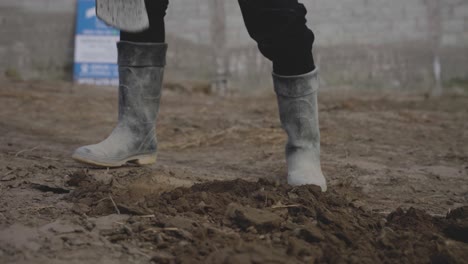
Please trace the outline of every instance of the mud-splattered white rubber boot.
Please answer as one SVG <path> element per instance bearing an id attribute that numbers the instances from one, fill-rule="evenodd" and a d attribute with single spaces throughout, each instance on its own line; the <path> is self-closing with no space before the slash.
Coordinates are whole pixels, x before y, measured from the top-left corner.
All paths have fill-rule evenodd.
<path id="1" fill-rule="evenodd" d="M 286 155 L 288 170 L 288 184 L 295 186 L 311 184 L 320 186 L 324 193 L 327 189 L 326 180 L 322 172 L 320 162 L 320 137 L 318 117 L 318 113 L 317 94 L 319 86 L 319 82 L 317 74 L 317 69 L 307 74 L 295 76 L 281 76 L 273 73 L 275 91 L 277 95 L 281 123 L 288 136 L 288 141 L 286 147 Z"/>
<path id="2" fill-rule="evenodd" d="M 155 124 L 159 109 L 167 46 L 163 43 L 137 43 L 121 41 L 117 44 L 118 50 L 119 80 L 119 110 L 118 123 L 108 138 L 97 144 L 78 148 L 71 157 L 77 161 L 101 167 L 118 167 L 124 165 L 128 162 L 133 162 L 140 165 L 152 164 L 156 161 L 157 143 L 155 132 Z"/>

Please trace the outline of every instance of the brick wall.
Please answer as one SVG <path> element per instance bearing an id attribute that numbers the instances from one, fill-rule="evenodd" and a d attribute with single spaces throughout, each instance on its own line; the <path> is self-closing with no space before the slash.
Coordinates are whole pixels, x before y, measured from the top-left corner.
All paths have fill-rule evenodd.
<path id="1" fill-rule="evenodd" d="M 302 0 L 309 10 L 308 21 L 316 36 L 315 54 L 322 70 L 323 81 L 332 84 L 349 83 L 363 85 L 381 85 L 395 87 L 408 87 L 431 84 L 433 54 L 438 53 L 441 59 L 444 79 L 461 78 L 468 79 L 468 1 L 462 0 Z M 73 48 L 74 12 L 75 0 L 1 0 L 0 5 L 0 73 L 5 72 L 25 78 L 70 78 Z M 210 79 L 214 70 L 211 45 L 209 0 L 172 0 L 168 11 L 167 22 L 168 41 L 171 45 L 169 57 L 169 75 L 173 78 Z M 225 1 L 227 22 L 227 61 L 230 77 L 235 86 L 257 86 L 269 83 L 268 73 L 271 67 L 256 50 L 255 44 L 249 37 L 244 27 L 236 1 Z M 435 18 L 428 5 L 432 1 L 439 4 Z M 433 21 L 440 21 L 440 28 L 434 26 Z M 433 34 L 438 36 L 435 44 Z"/>

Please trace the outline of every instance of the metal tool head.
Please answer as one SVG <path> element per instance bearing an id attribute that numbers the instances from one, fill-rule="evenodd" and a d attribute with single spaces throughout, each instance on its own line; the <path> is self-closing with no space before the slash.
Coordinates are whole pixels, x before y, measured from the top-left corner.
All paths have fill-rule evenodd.
<path id="1" fill-rule="evenodd" d="M 124 31 L 133 32 L 137 32 L 145 30 L 149 27 L 149 21 L 144 0 L 96 0 L 96 10 L 97 16 L 109 25 L 117 28 Z"/>

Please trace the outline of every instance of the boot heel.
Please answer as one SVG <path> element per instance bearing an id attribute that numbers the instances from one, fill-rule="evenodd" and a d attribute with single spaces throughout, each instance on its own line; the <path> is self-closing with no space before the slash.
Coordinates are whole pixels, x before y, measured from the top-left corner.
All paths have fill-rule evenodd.
<path id="1" fill-rule="evenodd" d="M 157 159 L 157 155 L 155 153 L 154 155 L 150 155 L 137 158 L 135 161 L 136 164 L 141 166 L 146 165 L 154 164 L 155 163 Z"/>

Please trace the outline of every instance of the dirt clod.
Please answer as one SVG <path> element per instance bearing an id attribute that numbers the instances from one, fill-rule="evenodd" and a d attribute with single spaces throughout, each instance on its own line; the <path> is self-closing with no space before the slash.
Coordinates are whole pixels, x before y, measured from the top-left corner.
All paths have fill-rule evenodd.
<path id="1" fill-rule="evenodd" d="M 281 217 L 277 215 L 266 210 L 261 210 L 253 208 L 242 206 L 236 203 L 232 203 L 227 206 L 226 214 L 234 223 L 236 225 L 246 230 L 248 228 L 252 226 L 257 230 L 271 230 L 279 227 L 282 221 Z"/>

